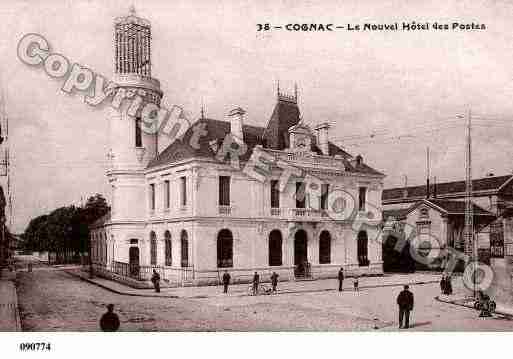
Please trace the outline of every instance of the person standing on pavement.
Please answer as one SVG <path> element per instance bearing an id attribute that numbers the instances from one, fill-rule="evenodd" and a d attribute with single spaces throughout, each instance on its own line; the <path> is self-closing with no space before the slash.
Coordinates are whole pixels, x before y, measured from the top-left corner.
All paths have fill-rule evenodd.
<path id="1" fill-rule="evenodd" d="M 359 281 L 358 276 L 355 276 L 354 279 L 354 291 L 357 292 L 359 291 Z"/>
<path id="2" fill-rule="evenodd" d="M 446 284 L 447 284 L 445 275 L 442 275 L 442 277 L 440 283 L 441 294 L 446 294 Z"/>
<path id="3" fill-rule="evenodd" d="M 253 278 L 253 295 L 256 295 L 258 293 L 259 277 L 258 273 L 255 270 Z"/>
<path id="4" fill-rule="evenodd" d="M 452 295 L 453 291 L 452 286 L 452 282 L 451 277 L 449 274 L 446 278 L 446 284 L 445 282 L 446 290 L 446 294 L 448 295 Z"/>
<path id="5" fill-rule="evenodd" d="M 222 278 L 224 289 L 224 291 L 222 292 L 226 293 L 228 292 L 228 288 L 230 281 L 231 277 L 229 273 L 225 269 L 225 271 Z"/>
<path id="6" fill-rule="evenodd" d="M 100 328 L 104 331 L 109 332 L 113 332 L 118 330 L 120 326 L 120 323 L 119 318 L 117 314 L 113 312 L 114 308 L 114 304 L 108 304 L 107 307 L 108 311 L 102 315 L 101 319 L 100 320 Z"/>
<path id="7" fill-rule="evenodd" d="M 343 285 L 344 275 L 343 268 L 340 268 L 340 269 L 338 273 L 339 288 L 339 292 L 342 291 Z"/>
<path id="8" fill-rule="evenodd" d="M 155 292 L 159 293 L 160 291 L 160 276 L 154 268 L 152 277 L 151 280 L 152 284 L 153 283 L 155 290 Z"/>
<path id="9" fill-rule="evenodd" d="M 279 275 L 275 272 L 273 272 L 271 276 L 272 290 L 272 291 L 274 294 L 277 293 L 277 289 L 278 279 Z"/>
<path id="10" fill-rule="evenodd" d="M 397 298 L 397 303 L 399 307 L 399 329 L 403 328 L 408 329 L 409 327 L 409 321 L 410 313 L 413 309 L 414 303 L 414 298 L 413 293 L 409 291 L 409 286 L 405 284 L 403 291 L 401 291 Z M 404 320 L 404 327 L 403 324 L 403 318 Z"/>

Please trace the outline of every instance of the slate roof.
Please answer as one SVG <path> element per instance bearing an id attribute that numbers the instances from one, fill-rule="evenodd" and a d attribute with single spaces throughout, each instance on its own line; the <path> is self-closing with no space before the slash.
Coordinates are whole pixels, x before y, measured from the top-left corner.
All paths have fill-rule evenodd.
<path id="1" fill-rule="evenodd" d="M 454 201 L 448 200 L 430 199 L 425 202 L 429 202 L 442 209 L 448 214 L 465 214 L 465 209 L 466 205 L 465 201 Z M 490 216 L 495 217 L 495 215 L 479 206 L 473 203 L 473 208 L 474 216 L 484 215 L 485 216 Z"/>
<path id="2" fill-rule="evenodd" d="M 406 208 L 402 209 L 393 209 L 383 210 L 383 220 L 387 221 L 387 218 L 392 217 L 399 220 L 405 218 L 407 213 L 409 212 L 410 208 Z"/>
<path id="3" fill-rule="evenodd" d="M 426 197 L 426 185 L 421 186 L 399 187 L 396 188 L 384 189 L 382 195 L 382 200 L 384 201 L 391 200 L 410 199 Z M 513 177 L 513 175 L 500 176 L 488 177 L 472 180 L 473 192 L 484 191 L 496 191 L 509 180 Z M 452 181 L 454 182 L 436 183 L 436 195 L 442 195 L 458 193 L 464 193 L 466 188 L 465 181 Z M 434 184 L 430 184 L 430 193 L 433 194 L 434 188 Z M 405 188 L 408 195 L 404 196 Z"/>
<path id="4" fill-rule="evenodd" d="M 186 131 L 181 140 L 177 140 L 170 145 L 151 161 L 146 168 L 149 169 L 191 158 L 213 158 L 225 137 L 230 131 L 230 122 L 204 118 L 197 121 Z M 288 129 L 298 123 L 300 119 L 298 106 L 295 102 L 279 99 L 275 107 L 272 115 L 266 127 L 243 125 L 243 138 L 248 150 L 239 159 L 246 162 L 251 156 L 253 148 L 257 145 L 267 148 L 278 150 L 283 150 L 289 146 Z M 362 162 L 351 161 L 352 156 L 341 148 L 330 142 L 328 146 L 330 156 L 340 155 L 344 160 L 347 171 L 383 176 L 383 174 Z M 206 131 L 206 135 L 199 136 L 197 149 L 190 144 L 195 142 L 193 137 L 196 127 Z M 313 137 L 311 151 L 322 156 L 322 151 L 317 147 L 315 136 Z"/>
<path id="5" fill-rule="evenodd" d="M 263 138 L 264 147 L 276 150 L 282 150 L 289 147 L 289 141 L 288 130 L 289 128 L 298 124 L 300 120 L 300 112 L 296 103 L 290 101 L 278 100 L 267 126 L 264 131 Z"/>

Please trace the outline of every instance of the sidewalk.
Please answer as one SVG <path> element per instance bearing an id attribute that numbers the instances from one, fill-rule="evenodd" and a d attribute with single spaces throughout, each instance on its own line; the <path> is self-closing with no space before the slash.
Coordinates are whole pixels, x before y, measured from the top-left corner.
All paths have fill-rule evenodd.
<path id="1" fill-rule="evenodd" d="M 193 299 L 232 296 L 249 296 L 248 290 L 251 284 L 244 284 L 230 285 L 228 294 L 222 293 L 222 286 L 210 286 L 167 288 L 162 288 L 160 293 L 156 293 L 153 289 L 135 289 L 114 281 L 98 277 L 90 279 L 88 273 L 80 270 L 65 270 L 69 274 L 75 276 L 112 292 L 123 295 L 149 297 L 180 298 L 189 298 Z M 439 282 L 439 274 L 433 273 L 417 273 L 413 274 L 402 274 L 386 275 L 379 277 L 359 277 L 359 289 L 393 286 L 401 286 L 406 284 L 413 285 L 419 285 Z M 278 285 L 278 294 L 303 293 L 313 292 L 334 291 L 338 290 L 338 279 L 319 279 L 321 280 L 303 281 L 294 281 L 280 282 Z M 344 280 L 343 291 L 353 291 L 353 282 L 352 277 Z"/>
<path id="2" fill-rule="evenodd" d="M 453 295 L 451 296 L 441 295 L 434 298 L 437 300 L 446 303 L 465 307 L 474 309 L 474 302 L 473 298 L 467 296 L 461 295 Z M 496 309 L 494 313 L 512 318 L 513 318 L 513 308 L 502 304 L 501 303 L 497 303 Z"/>
<path id="3" fill-rule="evenodd" d="M 0 331 L 21 331 L 21 324 L 19 314 L 16 289 L 15 284 L 16 272 L 11 272 L 7 270 L 3 270 L 0 279 Z"/>

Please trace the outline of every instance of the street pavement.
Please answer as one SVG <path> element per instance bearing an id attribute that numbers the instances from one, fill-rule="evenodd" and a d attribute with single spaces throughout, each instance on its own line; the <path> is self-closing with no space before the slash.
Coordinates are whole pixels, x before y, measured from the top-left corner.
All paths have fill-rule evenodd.
<path id="1" fill-rule="evenodd" d="M 373 286 L 363 281 L 380 278 L 360 278 L 361 292 L 349 291 L 352 282 L 347 280 L 345 290 L 341 292 L 330 290 L 296 290 L 273 295 L 248 296 L 237 294 L 237 288 L 233 288 L 233 294 L 223 295 L 220 287 L 200 287 L 212 291 L 213 295 L 177 298 L 129 296 L 117 294 L 62 271 L 18 272 L 18 296 L 23 331 L 97 331 L 99 318 L 105 311 L 105 306 L 109 303 L 115 304 L 115 311 L 120 315 L 121 331 L 313 331 L 397 331 L 397 312 L 396 297 L 402 288 L 398 286 Z M 412 328 L 408 331 L 513 331 L 513 321 L 499 316 L 491 318 L 479 318 L 476 310 L 435 300 L 440 291 L 438 283 L 412 285 L 411 289 L 415 296 L 415 307 L 412 316 Z M 300 287 L 333 285 L 336 281 L 317 281 L 288 284 Z M 465 291 L 460 280 L 454 280 L 455 295 L 462 295 Z M 201 288 L 183 288 L 192 292 Z M 285 287 L 287 282 L 279 285 Z M 411 276 L 404 277 L 411 280 Z"/>
<path id="2" fill-rule="evenodd" d="M 19 317 L 15 283 L 16 273 L 0 269 L 0 271 L 4 271 L 0 275 L 0 331 L 18 331 L 21 329 L 21 325 Z"/>

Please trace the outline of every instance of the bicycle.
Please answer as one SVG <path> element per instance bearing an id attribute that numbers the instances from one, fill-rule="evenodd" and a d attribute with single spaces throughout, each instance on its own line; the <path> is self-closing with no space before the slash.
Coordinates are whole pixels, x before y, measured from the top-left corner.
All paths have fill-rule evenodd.
<path id="1" fill-rule="evenodd" d="M 248 295 L 268 295 L 272 294 L 272 289 L 268 286 L 264 284 L 259 283 L 257 289 L 256 293 L 253 292 L 253 284 L 252 282 L 249 286 L 247 291 Z"/>

